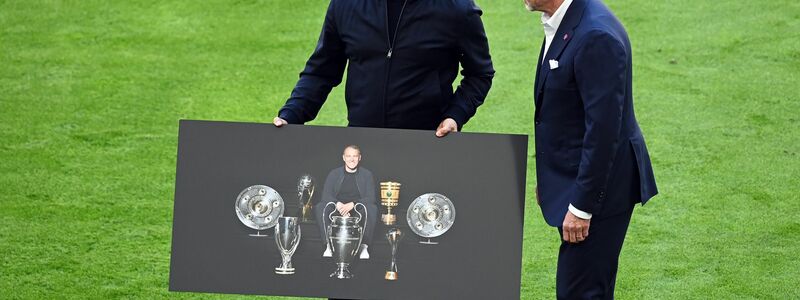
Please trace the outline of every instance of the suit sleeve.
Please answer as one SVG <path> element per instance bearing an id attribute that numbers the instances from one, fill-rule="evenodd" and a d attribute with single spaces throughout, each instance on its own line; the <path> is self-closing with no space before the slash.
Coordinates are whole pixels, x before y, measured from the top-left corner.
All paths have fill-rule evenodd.
<path id="1" fill-rule="evenodd" d="M 617 150 L 622 122 L 622 114 L 626 93 L 628 62 L 628 54 L 622 42 L 609 33 L 601 30 L 596 30 L 588 33 L 575 56 L 574 69 L 576 81 L 583 105 L 585 116 L 585 131 L 581 159 L 575 184 L 572 189 L 571 204 L 580 210 L 589 213 L 595 213 L 600 206 L 605 197 L 606 186 Z"/>
<path id="2" fill-rule="evenodd" d="M 445 118 L 453 118 L 458 125 L 459 129 L 476 113 L 477 107 L 483 103 L 490 89 L 494 72 L 485 31 L 480 17 L 482 13 L 481 9 L 472 1 L 468 1 L 469 3 L 461 26 L 462 34 L 458 42 L 460 54 L 459 62 L 462 68 L 461 74 L 463 78 L 456 90 L 452 101 L 445 112 Z"/>
<path id="3" fill-rule="evenodd" d="M 294 124 L 301 124 L 314 119 L 325 101 L 332 88 L 341 83 L 344 70 L 347 60 L 344 50 L 344 44 L 340 38 L 334 19 L 336 1 L 331 1 L 327 11 L 322 29 L 316 48 L 308 60 L 304 69 L 300 74 L 300 77 L 288 100 L 280 110 L 278 115 L 289 123 Z"/>

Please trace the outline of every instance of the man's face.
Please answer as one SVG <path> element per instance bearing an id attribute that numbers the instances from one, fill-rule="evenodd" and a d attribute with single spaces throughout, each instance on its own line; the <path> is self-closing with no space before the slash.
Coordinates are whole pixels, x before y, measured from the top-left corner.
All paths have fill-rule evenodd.
<path id="1" fill-rule="evenodd" d="M 348 169 L 353 170 L 357 168 L 359 163 L 361 159 L 361 155 L 359 150 L 354 149 L 350 147 L 346 148 L 343 154 L 343 160 L 345 164 Z"/>
<path id="2" fill-rule="evenodd" d="M 542 7 L 543 7 L 553 1 L 554 0 L 523 0 L 524 3 L 526 8 L 530 11 L 541 11 Z"/>

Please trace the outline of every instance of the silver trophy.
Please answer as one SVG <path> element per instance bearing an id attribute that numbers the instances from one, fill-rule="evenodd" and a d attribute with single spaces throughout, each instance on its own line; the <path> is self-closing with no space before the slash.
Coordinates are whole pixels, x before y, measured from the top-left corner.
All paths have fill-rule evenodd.
<path id="1" fill-rule="evenodd" d="M 248 227 L 258 230 L 256 234 L 250 234 L 250 236 L 262 237 L 267 236 L 260 232 L 275 226 L 279 217 L 283 215 L 284 208 L 284 204 L 283 200 L 277 191 L 268 186 L 262 185 L 253 185 L 243 190 L 236 198 L 235 209 L 237 215 L 241 222 Z"/>
<path id="2" fill-rule="evenodd" d="M 440 236 L 450 229 L 454 222 L 455 216 L 455 209 L 452 202 L 446 196 L 436 193 L 427 193 L 416 198 L 411 204 L 407 212 L 407 221 L 412 231 L 418 235 L 427 239 L 427 241 L 419 241 L 423 244 L 438 244 L 438 242 L 431 241 L 430 238 Z"/>
<path id="3" fill-rule="evenodd" d="M 308 223 L 313 222 L 312 213 L 312 202 L 311 202 L 314 192 L 314 180 L 312 176 L 306 174 L 301 176 L 297 184 L 298 199 L 300 206 L 300 212 L 301 222 Z"/>
<path id="4" fill-rule="evenodd" d="M 297 217 L 279 217 L 277 224 L 275 227 L 275 240 L 281 255 L 282 259 L 281 265 L 275 268 L 275 274 L 294 274 L 295 270 L 292 266 L 291 262 L 291 258 L 299 244 L 301 239 L 301 228 L 299 225 Z"/>
<path id="5" fill-rule="evenodd" d="M 349 265 L 353 260 L 361 246 L 364 232 L 364 228 L 358 223 L 362 220 L 362 215 L 355 208 L 361 205 L 365 213 L 363 217 L 367 221 L 366 208 L 362 203 L 357 203 L 352 211 L 358 214 L 358 217 L 348 216 L 349 217 L 339 216 L 333 216 L 336 210 L 332 211 L 328 217 L 331 223 L 326 226 L 327 241 L 331 248 L 336 262 L 337 268 L 330 276 L 340 279 L 348 279 L 355 276 L 349 270 Z M 328 202 L 325 207 L 332 205 L 336 206 L 334 202 Z"/>
<path id="6" fill-rule="evenodd" d="M 402 231 L 398 228 L 392 228 L 387 232 L 386 236 L 388 240 L 391 247 L 391 261 L 389 270 L 385 273 L 385 279 L 390 281 L 394 281 L 398 279 L 398 272 L 397 268 L 396 259 L 397 248 L 399 243 L 402 239 L 403 235 Z"/>

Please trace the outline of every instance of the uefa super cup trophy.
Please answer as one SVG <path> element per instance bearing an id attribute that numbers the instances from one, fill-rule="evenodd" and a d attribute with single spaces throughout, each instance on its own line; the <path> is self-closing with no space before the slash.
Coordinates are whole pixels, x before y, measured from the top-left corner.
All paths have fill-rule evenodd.
<path id="1" fill-rule="evenodd" d="M 285 275 L 294 274 L 295 270 L 292 266 L 291 262 L 291 258 L 300 242 L 301 234 L 301 228 L 299 225 L 297 217 L 282 217 L 278 217 L 278 221 L 275 227 L 275 240 L 282 259 L 281 265 L 275 268 L 275 273 Z"/>
<path id="2" fill-rule="evenodd" d="M 298 199 L 300 206 L 300 214 L 301 222 L 308 223 L 313 222 L 313 218 L 311 217 L 312 207 L 312 199 L 314 191 L 314 178 L 306 173 L 305 175 L 301 176 L 297 184 Z"/>
<path id="3" fill-rule="evenodd" d="M 380 182 L 380 189 L 381 205 L 386 207 L 387 213 L 381 215 L 382 222 L 386 225 L 394 225 L 396 222 L 396 215 L 391 213 L 392 208 L 398 206 L 399 201 L 400 189 L 401 183 L 396 182 L 387 181 L 389 182 Z"/>
<path id="4" fill-rule="evenodd" d="M 403 235 L 402 231 L 398 228 L 392 228 L 387 232 L 386 236 L 388 240 L 391 247 L 391 262 L 389 270 L 385 273 L 385 279 L 390 281 L 394 281 L 398 279 L 398 274 L 396 260 L 397 247 L 402 239 Z"/>
<path id="5" fill-rule="evenodd" d="M 355 208 L 351 211 L 358 213 L 359 217 L 347 216 L 349 217 L 339 216 L 333 216 L 336 210 L 332 211 L 328 217 L 331 222 L 327 227 L 326 231 L 329 245 L 330 245 L 336 262 L 337 268 L 330 276 L 340 279 L 348 279 L 355 276 L 349 270 L 349 265 L 353 260 L 361 246 L 364 230 L 359 224 L 362 218 L 361 214 Z M 355 207 L 361 206 L 365 213 L 364 218 L 366 221 L 366 208 L 362 203 L 357 203 Z M 331 205 L 335 205 L 335 202 L 328 202 L 325 208 Z"/>

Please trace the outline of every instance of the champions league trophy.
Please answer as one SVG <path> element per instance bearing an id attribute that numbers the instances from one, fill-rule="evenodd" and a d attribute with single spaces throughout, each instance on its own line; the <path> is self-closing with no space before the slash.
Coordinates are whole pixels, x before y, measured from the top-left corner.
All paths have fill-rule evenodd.
<path id="1" fill-rule="evenodd" d="M 431 241 L 430 238 L 436 237 L 441 235 L 448 231 L 453 224 L 455 217 L 455 209 L 450 199 L 443 195 L 436 193 L 427 193 L 416 198 L 411 204 L 407 212 L 407 221 L 412 231 L 423 238 L 427 238 L 427 241 L 419 241 L 423 244 L 438 244 L 438 242 Z"/>
<path id="2" fill-rule="evenodd" d="M 329 275 L 339 279 L 348 279 L 355 276 L 349 270 L 349 265 L 353 260 L 361 246 L 364 230 L 359 224 L 362 218 L 361 214 L 356 209 L 360 204 L 365 212 L 364 219 L 367 218 L 365 205 L 361 203 L 357 203 L 352 211 L 358 213 L 358 217 L 333 216 L 336 210 L 332 211 L 329 215 L 330 223 L 327 227 L 326 233 L 328 238 L 327 241 L 331 247 L 335 261 L 338 269 Z M 332 205 L 336 206 L 334 202 L 328 202 L 325 207 Z"/>
<path id="3" fill-rule="evenodd" d="M 297 217 L 279 217 L 277 224 L 275 227 L 275 240 L 281 255 L 282 259 L 281 265 L 275 268 L 275 273 L 285 275 L 294 274 L 295 270 L 292 266 L 291 261 L 291 257 L 300 243 L 301 233 L 301 229 L 299 225 Z"/>
<path id="4" fill-rule="evenodd" d="M 300 206 L 300 214 L 301 222 L 305 223 L 309 223 L 313 222 L 313 218 L 311 217 L 312 207 L 311 201 L 313 196 L 315 186 L 314 185 L 314 178 L 306 174 L 301 176 L 297 184 L 298 199 Z M 308 195 L 307 199 L 303 200 L 305 195 Z"/>
<path id="5" fill-rule="evenodd" d="M 386 236 L 388 240 L 391 247 L 391 254 L 392 252 L 390 268 L 387 272 L 386 270 L 385 279 L 390 281 L 394 281 L 398 279 L 398 274 L 396 262 L 396 254 L 399 243 L 402 239 L 403 235 L 402 231 L 398 228 L 392 228 L 387 232 Z"/>
<path id="6" fill-rule="evenodd" d="M 387 213 L 381 215 L 382 222 L 386 225 L 394 225 L 396 222 L 396 215 L 392 214 L 391 209 L 394 207 L 398 206 L 400 193 L 399 193 L 401 184 L 396 182 L 380 182 L 380 189 L 381 205 L 387 207 Z"/>
<path id="7" fill-rule="evenodd" d="M 259 237 L 264 237 L 268 235 L 261 234 L 261 231 L 271 228 L 277 223 L 279 217 L 283 215 L 284 207 L 284 203 L 279 193 L 270 187 L 265 185 L 253 185 L 243 190 L 236 198 L 235 209 L 237 215 L 240 221 L 246 226 L 257 230 L 257 234 L 250 234 L 250 236 Z"/>

